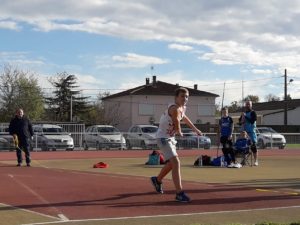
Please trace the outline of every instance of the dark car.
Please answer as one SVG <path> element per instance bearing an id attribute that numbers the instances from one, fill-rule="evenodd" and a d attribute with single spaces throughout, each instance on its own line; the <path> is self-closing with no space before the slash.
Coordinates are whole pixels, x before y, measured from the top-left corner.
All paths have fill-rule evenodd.
<path id="1" fill-rule="evenodd" d="M 209 137 L 205 136 L 200 136 L 195 133 L 192 129 L 188 128 L 182 128 L 183 137 L 177 137 L 177 147 L 180 148 L 199 148 L 210 149 L 211 145 L 211 140 Z"/>

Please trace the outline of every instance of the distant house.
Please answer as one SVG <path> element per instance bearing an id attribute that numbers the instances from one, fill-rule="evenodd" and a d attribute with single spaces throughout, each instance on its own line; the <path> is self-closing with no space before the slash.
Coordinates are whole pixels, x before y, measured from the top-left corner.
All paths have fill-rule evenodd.
<path id="1" fill-rule="evenodd" d="M 262 115 L 262 125 L 284 125 L 284 114 L 285 102 L 283 101 L 272 101 L 274 102 L 269 102 L 259 103 L 253 104 L 253 108 L 258 112 L 258 114 Z M 300 125 L 300 99 L 291 99 L 293 100 L 288 100 L 287 107 L 288 105 L 287 118 L 287 125 Z"/>
<path id="2" fill-rule="evenodd" d="M 161 115 L 166 109 L 168 104 L 174 102 L 174 92 L 180 86 L 156 80 L 156 76 L 152 76 L 152 83 L 149 78 L 146 78 L 145 84 L 128 90 L 105 97 L 102 99 L 104 104 L 106 120 L 117 127 L 122 131 L 127 131 L 130 126 L 136 124 L 151 124 L 158 123 Z M 190 95 L 188 105 L 187 114 L 193 123 L 203 124 L 210 123 L 215 123 L 215 100 L 218 95 L 203 91 L 198 90 L 197 85 L 194 85 L 194 88 L 188 88 Z"/>
<path id="3" fill-rule="evenodd" d="M 258 116 L 258 120 L 257 124 L 260 125 L 284 125 L 284 114 L 285 102 L 283 101 L 273 101 L 271 102 L 253 103 L 253 108 L 256 112 Z M 293 100 L 288 100 L 287 107 L 288 105 L 287 118 L 287 125 L 300 125 L 300 99 L 291 99 Z M 238 118 L 240 114 L 241 113 L 232 113 L 231 115 L 236 118 Z"/>

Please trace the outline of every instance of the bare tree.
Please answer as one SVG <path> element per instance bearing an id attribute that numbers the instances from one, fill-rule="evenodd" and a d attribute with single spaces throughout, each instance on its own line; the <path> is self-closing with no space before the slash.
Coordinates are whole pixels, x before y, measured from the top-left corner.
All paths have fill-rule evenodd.
<path id="1" fill-rule="evenodd" d="M 260 101 L 259 96 L 255 95 L 249 95 L 245 97 L 244 100 L 245 101 L 249 100 L 253 102 L 251 103 L 258 103 Z"/>
<path id="2" fill-rule="evenodd" d="M 37 120 L 41 118 L 44 111 L 44 103 L 42 91 L 38 84 L 38 81 L 34 73 L 30 72 L 26 72 L 10 65 L 5 65 L 2 73 L 0 77 L 0 115 L 2 121 L 5 122 L 9 121 L 14 114 L 17 108 L 23 108 L 27 115 L 33 120 Z"/>
<path id="3" fill-rule="evenodd" d="M 280 97 L 279 97 L 275 95 L 270 93 L 271 94 L 266 95 L 265 98 L 265 99 L 267 102 L 280 101 Z"/>

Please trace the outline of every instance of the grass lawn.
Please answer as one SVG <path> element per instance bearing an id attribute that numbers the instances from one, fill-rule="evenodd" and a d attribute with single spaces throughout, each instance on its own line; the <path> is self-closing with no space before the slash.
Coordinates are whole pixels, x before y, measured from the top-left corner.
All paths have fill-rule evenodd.
<path id="1" fill-rule="evenodd" d="M 300 149 L 300 144 L 288 144 L 287 143 L 286 148 L 288 148 L 291 149 L 289 148 L 294 149 Z"/>

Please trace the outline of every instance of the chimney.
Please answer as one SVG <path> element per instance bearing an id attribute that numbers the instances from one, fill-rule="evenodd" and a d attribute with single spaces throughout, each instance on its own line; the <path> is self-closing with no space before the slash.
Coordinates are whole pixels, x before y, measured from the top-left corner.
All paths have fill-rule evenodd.
<path id="1" fill-rule="evenodd" d="M 157 84 L 156 83 L 156 76 L 151 77 L 153 78 L 153 85 Z"/>
<path id="2" fill-rule="evenodd" d="M 150 83 L 150 79 L 148 78 L 146 78 L 146 85 L 148 86 Z"/>
<path id="3" fill-rule="evenodd" d="M 198 85 L 196 84 L 194 84 L 194 89 L 197 90 L 198 90 Z"/>

